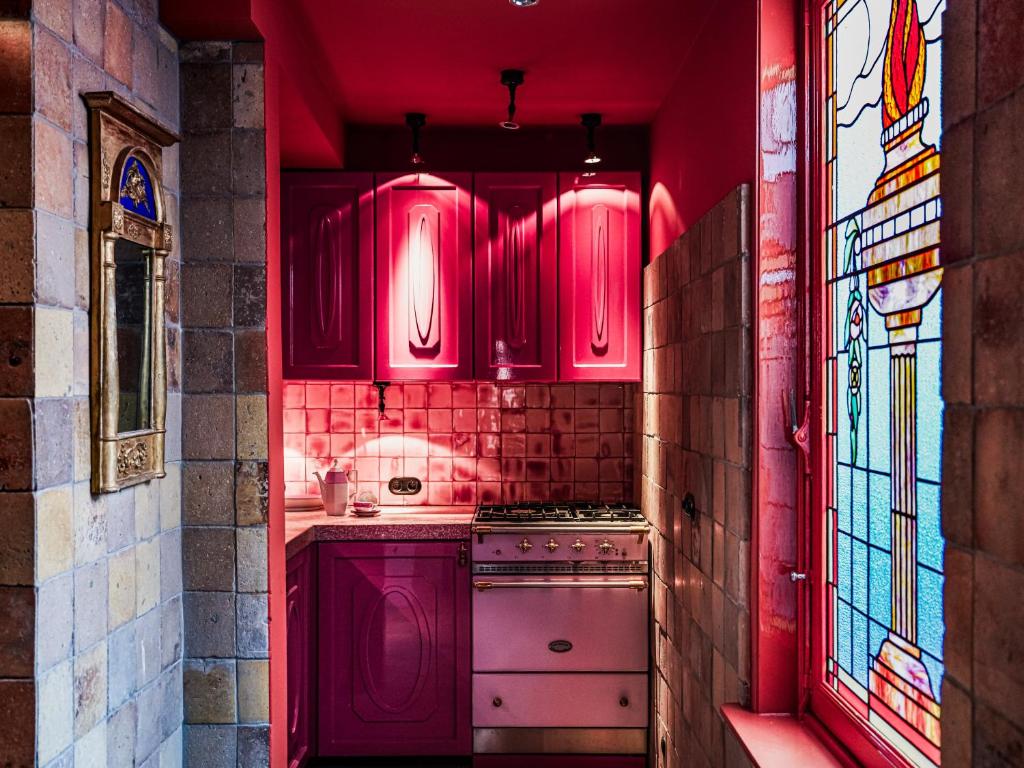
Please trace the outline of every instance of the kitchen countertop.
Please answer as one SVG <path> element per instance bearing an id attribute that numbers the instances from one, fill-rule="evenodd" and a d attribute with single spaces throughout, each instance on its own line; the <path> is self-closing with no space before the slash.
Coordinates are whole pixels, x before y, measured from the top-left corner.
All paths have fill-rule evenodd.
<path id="1" fill-rule="evenodd" d="M 350 514 L 343 516 L 328 516 L 323 510 L 299 512 L 285 511 L 286 557 L 292 557 L 312 542 L 351 541 L 427 540 L 455 540 L 468 539 L 475 506 L 382 506 L 380 515 L 373 517 L 360 517 Z"/>

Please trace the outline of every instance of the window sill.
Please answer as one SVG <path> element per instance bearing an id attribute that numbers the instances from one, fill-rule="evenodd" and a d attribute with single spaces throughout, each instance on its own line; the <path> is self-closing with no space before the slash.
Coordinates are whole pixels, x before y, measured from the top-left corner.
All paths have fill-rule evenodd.
<path id="1" fill-rule="evenodd" d="M 720 707 L 723 716 L 753 765 L 757 768 L 793 768 L 797 766 L 814 766 L 818 768 L 847 768 L 851 764 L 836 756 L 817 734 L 812 726 L 792 715 L 759 715 L 733 704 L 727 704 Z"/>

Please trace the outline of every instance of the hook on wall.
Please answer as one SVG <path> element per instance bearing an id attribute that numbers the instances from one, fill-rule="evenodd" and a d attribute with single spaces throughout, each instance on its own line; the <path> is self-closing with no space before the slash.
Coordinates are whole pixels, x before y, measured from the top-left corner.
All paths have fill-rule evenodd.
<path id="1" fill-rule="evenodd" d="M 384 420 L 386 407 L 386 389 L 389 385 L 389 382 L 380 381 L 376 381 L 372 384 L 377 388 L 378 394 L 378 420 Z"/>

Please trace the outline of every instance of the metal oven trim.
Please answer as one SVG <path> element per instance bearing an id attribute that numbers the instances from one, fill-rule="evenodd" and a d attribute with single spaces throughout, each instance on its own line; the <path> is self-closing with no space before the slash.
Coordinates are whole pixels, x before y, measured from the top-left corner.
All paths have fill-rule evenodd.
<path id="1" fill-rule="evenodd" d="M 647 754 L 647 728 L 475 728 L 473 732 L 473 753 L 510 754 L 609 754 L 622 755 Z"/>
<path id="2" fill-rule="evenodd" d="M 506 561 L 477 563 L 473 564 L 473 573 L 480 575 L 569 575 L 586 574 L 597 575 L 644 574 L 648 572 L 647 561 L 564 561 L 560 562 L 542 561 L 510 562 Z"/>

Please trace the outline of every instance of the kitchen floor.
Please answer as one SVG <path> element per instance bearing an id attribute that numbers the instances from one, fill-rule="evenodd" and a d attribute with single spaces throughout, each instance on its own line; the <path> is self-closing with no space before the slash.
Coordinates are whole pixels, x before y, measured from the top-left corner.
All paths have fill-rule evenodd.
<path id="1" fill-rule="evenodd" d="M 406 757 L 404 758 L 349 758 L 340 760 L 334 759 L 316 759 L 309 763 L 310 768 L 469 768 L 472 764 L 471 758 L 444 758 Z"/>

